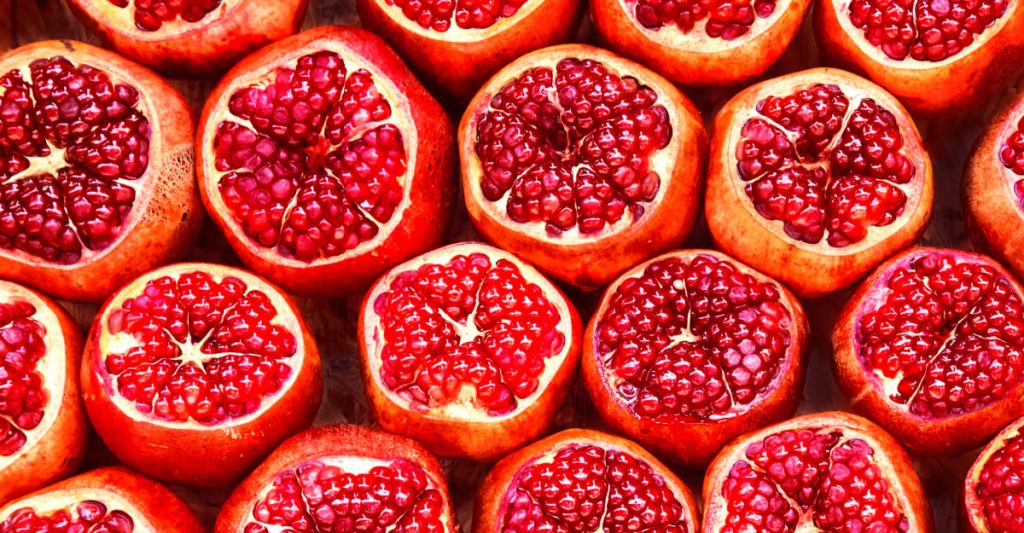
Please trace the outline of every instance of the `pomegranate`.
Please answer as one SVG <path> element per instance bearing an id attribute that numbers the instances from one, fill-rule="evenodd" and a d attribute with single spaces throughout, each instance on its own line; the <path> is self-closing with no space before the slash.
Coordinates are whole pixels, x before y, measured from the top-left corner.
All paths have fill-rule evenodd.
<path id="1" fill-rule="evenodd" d="M 244 56 L 260 47 L 295 33 L 302 24 L 308 0 L 69 0 L 68 4 L 83 23 L 118 52 L 143 64 L 165 73 L 190 77 L 220 74 Z"/>
<path id="2" fill-rule="evenodd" d="M 721 253 L 703 250 L 683 250 L 661 255 L 634 268 L 613 282 L 604 295 L 584 335 L 583 378 L 587 389 L 602 418 L 611 427 L 639 441 L 654 452 L 692 468 L 704 468 L 727 441 L 743 433 L 792 416 L 802 395 L 809 324 L 799 302 L 779 283 Z"/>
<path id="3" fill-rule="evenodd" d="M 837 383 L 856 408 L 885 427 L 912 452 L 927 455 L 956 455 L 975 447 L 1019 415 L 1024 406 L 1024 292 L 1018 281 L 991 259 L 974 253 L 932 248 L 913 248 L 880 265 L 864 282 L 846 304 L 833 332 L 834 362 Z"/>
<path id="4" fill-rule="evenodd" d="M 196 486 L 224 486 L 237 480 L 284 439 L 310 426 L 320 404 L 322 387 L 318 349 L 294 303 L 279 289 L 247 271 L 220 265 L 187 263 L 157 269 L 133 281 L 111 297 L 97 315 L 86 344 L 82 368 L 82 384 L 87 412 L 98 434 L 118 458 L 132 468 L 163 481 Z"/>
<path id="5" fill-rule="evenodd" d="M 1024 419 L 1018 419 L 1001 431 L 981 452 L 967 473 L 962 492 L 961 507 L 961 531 L 976 533 L 1010 533 L 1024 530 L 1024 491 L 1022 485 L 1024 478 L 1024 435 L 1021 431 Z"/>
<path id="6" fill-rule="evenodd" d="M 593 430 L 571 429 L 559 433 L 519 450 L 498 462 L 487 476 L 477 496 L 473 527 L 473 533 L 527 533 L 537 531 L 579 531 L 689 533 L 697 531 L 699 523 L 696 505 L 688 487 L 666 467 L 645 450 L 631 441 Z"/>
<path id="7" fill-rule="evenodd" d="M 73 41 L 44 41 L 21 47 L 0 56 L 0 204 L 0 277 L 25 283 L 65 300 L 100 301 L 124 282 L 183 253 L 191 243 L 201 222 L 201 210 L 193 178 L 193 126 L 186 103 L 169 85 L 148 70 L 104 50 Z"/>
<path id="8" fill-rule="evenodd" d="M 899 102 L 881 88 L 861 78 L 838 70 L 821 68 L 786 75 L 751 86 L 731 99 L 715 116 L 705 213 L 715 246 L 788 285 L 798 296 L 814 298 L 845 289 L 883 260 L 913 243 L 923 232 L 930 218 L 933 194 L 931 164 L 914 123 Z"/>
<path id="9" fill-rule="evenodd" d="M 454 188 L 454 133 L 446 114 L 379 37 L 354 27 L 319 27 L 275 43 L 249 56 L 230 71 L 208 99 L 201 117 L 197 145 L 200 189 L 209 212 L 245 264 L 291 292 L 304 295 L 331 296 L 363 289 L 387 268 L 440 244 L 451 216 Z"/>
<path id="10" fill-rule="evenodd" d="M 890 91 L 912 110 L 932 115 L 945 116 L 979 108 L 1016 79 L 1024 69 L 1024 7 L 1020 2 L 1004 0 L 897 0 L 824 0 L 817 4 L 814 23 L 817 39 L 823 49 L 838 62 L 863 73 Z"/>
<path id="11" fill-rule="evenodd" d="M 641 261 L 681 244 L 694 225 L 705 161 L 706 135 L 697 109 L 667 81 L 643 67 L 603 50 L 585 45 L 559 45 L 525 55 L 502 69 L 477 93 L 463 117 L 459 130 L 463 189 L 470 218 L 488 240 L 527 259 L 555 278 L 586 289 L 599 287 Z"/>
<path id="12" fill-rule="evenodd" d="M 614 51 L 648 66 L 676 83 L 688 86 L 731 86 L 747 81 L 763 73 L 780 58 L 796 35 L 811 4 L 810 0 L 592 0 L 591 16 L 598 34 Z"/>
<path id="13" fill-rule="evenodd" d="M 10 282 L 0 281 L 0 504 L 62 478 L 77 470 L 85 452 L 88 434 L 86 418 L 81 403 L 78 376 L 82 347 L 82 337 L 77 325 L 56 302 L 36 292 Z"/>
<path id="14" fill-rule="evenodd" d="M 731 443 L 715 458 L 704 479 L 704 533 L 724 533 L 756 531 L 787 532 L 805 531 L 854 532 L 902 532 L 929 533 L 933 530 L 932 517 L 918 477 L 907 455 L 892 438 L 876 425 L 862 418 L 842 412 L 826 412 L 802 416 L 747 434 Z"/>
<path id="15" fill-rule="evenodd" d="M 507 0 L 496 2 L 435 0 L 428 2 L 412 0 L 356 0 L 356 6 L 363 26 L 382 36 L 427 80 L 458 99 L 469 99 L 485 81 L 502 67 L 523 54 L 548 46 L 569 41 L 575 34 L 581 17 L 583 4 L 580 0 Z"/>
<path id="16" fill-rule="evenodd" d="M 148 532 L 173 533 L 195 533 L 205 530 L 185 502 L 170 490 L 156 482 L 122 468 L 108 467 L 94 470 L 40 490 L 8 504 L 0 509 L 0 533 L 47 532 L 143 533 Z"/>
<path id="17" fill-rule="evenodd" d="M 222 508 L 214 529 L 215 533 L 262 533 L 281 531 L 326 532 L 330 531 L 421 532 L 453 533 L 458 531 L 445 478 L 438 461 L 415 441 L 360 426 L 338 425 L 311 429 L 288 440 L 236 488 Z"/>

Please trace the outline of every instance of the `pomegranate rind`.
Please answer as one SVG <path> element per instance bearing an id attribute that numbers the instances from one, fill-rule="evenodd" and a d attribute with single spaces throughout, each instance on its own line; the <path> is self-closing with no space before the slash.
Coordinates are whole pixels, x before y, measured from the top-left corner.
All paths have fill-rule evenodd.
<path id="1" fill-rule="evenodd" d="M 656 30 L 649 29 L 640 24 L 634 13 L 636 3 L 623 0 L 593 0 L 590 5 L 591 18 L 602 41 L 619 54 L 645 65 L 674 82 L 683 86 L 722 87 L 740 84 L 762 74 L 779 59 L 795 37 L 811 4 L 811 0 L 785 0 L 777 3 L 772 14 L 765 18 L 757 17 L 747 33 L 733 40 L 709 37 L 703 30 L 703 24 L 696 24 L 687 34 L 674 25 L 666 25 Z"/>
<path id="2" fill-rule="evenodd" d="M 402 459 L 410 461 L 424 470 L 434 488 L 440 492 L 444 505 L 443 520 L 446 533 L 459 531 L 444 473 L 438 460 L 418 442 L 396 435 L 360 426 L 342 424 L 318 427 L 294 436 L 284 442 L 261 464 L 236 487 L 222 507 L 213 529 L 214 533 L 235 533 L 243 530 L 245 524 L 251 521 L 253 507 L 265 488 L 269 486 L 281 471 L 293 469 L 303 463 L 323 457 L 340 457 L 365 458 L 387 461 Z"/>
<path id="3" fill-rule="evenodd" d="M 82 386 L 86 409 L 94 428 L 118 459 L 131 468 L 162 481 L 200 487 L 223 487 L 235 482 L 285 439 L 309 427 L 319 407 L 322 393 L 321 363 L 316 343 L 292 299 L 269 282 L 249 272 L 228 266 L 197 263 L 180 263 L 158 269 L 139 277 L 110 298 L 97 315 L 86 342 L 81 371 Z M 241 417 L 231 418 L 213 425 L 203 425 L 192 419 L 186 422 L 169 422 L 140 413 L 132 403 L 121 396 L 104 364 L 110 337 L 106 324 L 111 313 L 119 309 L 124 301 L 140 294 L 148 281 L 164 276 L 177 277 L 185 272 L 205 271 L 217 279 L 230 276 L 242 279 L 250 291 L 257 290 L 265 294 L 278 312 L 276 322 L 286 327 L 295 338 L 296 350 L 289 362 L 294 372 L 276 393 L 262 397 L 259 410 Z"/>
<path id="4" fill-rule="evenodd" d="M 727 442 L 739 435 L 788 418 L 795 412 L 801 399 L 806 368 L 809 324 L 799 300 L 782 285 L 761 273 L 722 253 L 709 250 L 683 250 L 663 254 L 633 268 L 614 281 L 606 290 L 584 333 L 582 376 L 584 384 L 601 417 L 611 428 L 636 440 L 659 456 L 693 469 L 704 468 Z M 672 416 L 653 418 L 639 416 L 622 401 L 617 391 L 608 386 L 607 369 L 596 349 L 597 325 L 607 313 L 613 297 L 624 281 L 642 276 L 646 268 L 653 263 L 673 258 L 689 261 L 700 255 L 710 256 L 733 265 L 739 272 L 753 276 L 758 282 L 773 284 L 779 289 L 780 301 L 790 314 L 791 323 L 788 328 L 790 343 L 776 375 L 771 381 L 767 395 L 761 395 L 753 402 L 721 419 L 698 422 L 684 421 Z"/>
<path id="5" fill-rule="evenodd" d="M 36 428 L 27 432 L 28 441 L 17 453 L 7 457 L 0 457 L 0 504 L 63 478 L 78 470 L 84 457 L 88 443 L 89 432 L 81 397 L 78 379 L 83 341 L 80 328 L 61 306 L 50 298 L 32 290 L 10 282 L 0 281 L 0 293 L 4 301 L 21 300 L 28 301 L 37 309 L 33 318 L 46 328 L 44 339 L 50 372 L 43 372 L 44 386 L 49 395 L 43 419 Z"/>
<path id="6" fill-rule="evenodd" d="M 829 68 L 816 68 L 774 78 L 751 86 L 734 96 L 717 114 L 714 121 L 705 208 L 705 214 L 713 241 L 718 248 L 785 284 L 798 296 L 806 298 L 822 297 L 849 287 L 885 259 L 913 244 L 923 233 L 931 216 L 933 195 L 932 165 L 918 130 L 904 107 L 890 94 L 874 83 L 841 70 Z M 889 225 L 870 228 L 865 240 L 840 248 L 831 247 L 826 241 L 811 244 L 790 237 L 784 233 L 782 222 L 769 220 L 758 213 L 744 189 L 746 183 L 738 177 L 736 151 L 744 124 L 756 114 L 756 104 L 766 97 L 784 95 L 819 83 L 838 85 L 847 96 L 870 98 L 892 113 L 904 138 L 904 154 L 914 165 L 915 175 L 911 182 L 902 187 L 908 197 L 903 213 Z"/>
<path id="7" fill-rule="evenodd" d="M 130 215 L 119 236 L 105 249 L 98 251 L 83 250 L 82 258 L 76 263 L 65 265 L 51 263 L 23 252 L 6 250 L 0 251 L 0 277 L 24 283 L 57 298 L 75 301 L 100 302 L 119 286 L 146 271 L 180 257 L 189 249 L 197 236 L 202 220 L 202 211 L 194 179 L 193 148 L 194 129 L 189 108 L 179 93 L 152 71 L 108 51 L 76 41 L 42 41 L 15 49 L 0 57 L 0 72 L 26 68 L 33 59 L 64 56 L 75 64 L 88 64 L 107 73 L 113 81 L 125 83 L 139 89 L 139 109 L 148 119 L 151 129 L 148 168 L 140 180 Z"/>
<path id="8" fill-rule="evenodd" d="M 466 242 L 449 245 L 397 266 L 380 278 L 366 294 L 361 307 L 358 324 L 359 343 L 363 380 L 371 413 L 383 429 L 418 440 L 432 452 L 443 457 L 467 458 L 478 461 L 494 461 L 523 445 L 536 439 L 548 429 L 561 408 L 579 366 L 582 326 L 578 313 L 566 296 L 532 266 L 512 254 L 483 243 Z M 522 398 L 514 411 L 500 416 L 490 416 L 481 410 L 477 417 L 456 418 L 415 411 L 383 383 L 380 374 L 380 351 L 383 345 L 379 338 L 379 318 L 374 310 L 374 303 L 379 295 L 388 290 L 396 276 L 427 263 L 445 264 L 453 256 L 483 253 L 493 261 L 504 259 L 514 263 L 526 282 L 539 286 L 550 303 L 558 310 L 560 321 L 556 328 L 566 339 L 562 350 L 545 360 L 545 370 L 536 391 L 526 398 Z"/>
<path id="9" fill-rule="evenodd" d="M 834 411 L 816 413 L 804 415 L 748 433 L 734 440 L 715 457 L 705 475 L 703 487 L 703 533 L 717 533 L 726 522 L 728 508 L 722 496 L 722 487 L 735 463 L 747 460 L 746 451 L 750 445 L 780 432 L 810 428 L 836 429 L 842 431 L 844 437 L 862 438 L 875 452 L 874 458 L 882 473 L 882 477 L 888 481 L 890 491 L 898 503 L 897 507 L 904 513 L 909 523 L 908 532 L 929 533 L 934 531 L 931 510 L 918 475 L 904 449 L 881 427 L 862 417 L 843 412 Z"/>
<path id="10" fill-rule="evenodd" d="M 25 507 L 31 507 L 42 513 L 63 509 L 80 501 L 93 500 L 104 502 L 116 502 L 111 508 L 122 510 L 132 518 L 137 531 L 148 531 L 164 533 L 193 533 L 204 531 L 204 527 L 185 501 L 160 483 L 120 467 L 104 467 L 68 479 L 37 491 L 10 502 L 0 509 L 0 522 L 6 520 L 12 512 Z"/>
<path id="11" fill-rule="evenodd" d="M 245 265 L 295 295 L 324 297 L 336 296 L 362 290 L 391 266 L 441 245 L 451 219 L 454 197 L 454 178 L 455 167 L 454 130 L 447 115 L 385 42 L 374 34 L 355 27 L 325 26 L 303 32 L 268 46 L 248 56 L 227 73 L 206 102 L 200 119 L 196 149 L 198 159 L 196 169 L 203 201 L 209 213 Z M 217 188 L 222 173 L 215 169 L 214 141 L 219 123 L 229 117 L 228 102 L 238 89 L 266 79 L 276 68 L 293 66 L 299 57 L 321 50 L 336 51 L 347 64 L 362 66 L 373 74 L 376 87 L 392 105 L 392 122 L 401 130 L 405 144 L 408 168 L 403 178 L 403 198 L 389 222 L 382 225 L 376 237 L 341 255 L 309 262 L 281 256 L 275 248 L 265 248 L 250 238 L 225 204 Z"/>
<path id="12" fill-rule="evenodd" d="M 475 502 L 472 531 L 476 533 L 501 533 L 507 503 L 507 493 L 513 487 L 521 470 L 543 457 L 550 457 L 566 446 L 594 445 L 601 448 L 622 451 L 650 465 L 654 472 L 663 478 L 683 508 L 681 517 L 689 527 L 688 531 L 696 531 L 699 523 L 699 510 L 688 486 L 666 466 L 641 446 L 624 438 L 589 429 L 568 429 L 538 441 L 507 456 L 495 464 L 481 484 Z"/>

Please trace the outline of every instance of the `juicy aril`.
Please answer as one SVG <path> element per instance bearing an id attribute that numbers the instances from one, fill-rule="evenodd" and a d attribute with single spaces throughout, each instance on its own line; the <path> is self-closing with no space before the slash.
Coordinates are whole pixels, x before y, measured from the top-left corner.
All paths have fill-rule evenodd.
<path id="1" fill-rule="evenodd" d="M 842 64 L 861 72 L 890 91 L 912 110 L 938 116 L 966 112 L 981 107 L 1016 79 L 1024 69 L 1024 5 L 1017 1 L 1003 0 L 922 0 L 893 2 L 886 0 L 823 0 L 817 4 L 814 23 L 817 39 L 826 53 Z"/>
<path id="2" fill-rule="evenodd" d="M 78 327 L 58 303 L 38 293 L 10 282 L 0 281 L 0 504 L 62 478 L 75 471 L 81 463 L 87 443 L 88 432 L 86 418 L 81 403 L 78 375 L 82 348 L 82 337 Z"/>
<path id="3" fill-rule="evenodd" d="M 833 333 L 834 361 L 837 381 L 855 408 L 880 423 L 911 451 L 931 455 L 956 455 L 978 445 L 1020 414 L 1024 406 L 1024 297 L 1020 283 L 994 261 L 975 253 L 931 248 L 914 248 L 887 261 L 869 276 L 845 306 Z"/>
<path id="4" fill-rule="evenodd" d="M 382 428 L 415 438 L 439 455 L 493 461 L 538 436 L 547 429 L 558 412 L 575 375 L 579 360 L 581 325 L 577 312 L 563 294 L 533 267 L 509 253 L 481 243 L 463 243 L 446 246 L 395 267 L 374 284 L 364 299 L 359 320 L 359 337 L 365 387 L 371 410 Z"/>
<path id="5" fill-rule="evenodd" d="M 62 299 L 100 301 L 125 282 L 147 270 L 181 255 L 189 247 L 202 217 L 193 175 L 193 125 L 186 103 L 168 84 L 146 69 L 102 49 L 71 41 L 45 41 L 18 48 L 0 57 L 0 277 L 26 283 Z"/>
<path id="6" fill-rule="evenodd" d="M 779 283 L 719 252 L 687 249 L 663 255 L 635 267 L 609 286 L 584 335 L 583 380 L 598 411 L 609 426 L 630 436 L 657 453 L 692 468 L 704 468 L 725 443 L 740 434 L 791 416 L 801 399 L 809 324 L 797 299 Z"/>
<path id="7" fill-rule="evenodd" d="M 496 464 L 483 482 L 477 496 L 473 527 L 473 533 L 530 533 L 540 531 L 580 531 L 692 533 L 698 530 L 698 511 L 688 487 L 666 467 L 646 451 L 631 441 L 592 430 L 571 429 L 541 440 L 510 455 Z"/>
<path id="8" fill-rule="evenodd" d="M 1021 431 L 1024 419 L 1018 419 L 1001 431 L 981 452 L 968 471 L 962 488 L 960 516 L 961 526 L 959 531 L 975 533 L 1011 533 L 1024 530 L 1024 446 L 1024 435 Z"/>
<path id="9" fill-rule="evenodd" d="M 470 218 L 488 240 L 530 261 L 557 279 L 588 289 L 597 288 L 635 264 L 682 243 L 694 225 L 705 160 L 706 138 L 701 118 L 691 103 L 670 83 L 642 66 L 603 50 L 585 45 L 562 45 L 531 53 L 506 66 L 479 91 L 462 118 L 459 132 L 463 189 Z"/>
<path id="10" fill-rule="evenodd" d="M 444 475 L 437 460 L 417 443 L 411 440 L 359 426 L 337 425 L 313 429 L 291 438 L 274 451 L 257 469 L 236 488 L 222 508 L 214 529 L 214 533 L 264 533 L 280 531 L 374 531 L 454 533 L 459 531 Z"/>
<path id="11" fill-rule="evenodd" d="M 283 440 L 310 425 L 321 401 L 321 377 L 318 350 L 297 308 L 281 290 L 253 274 L 223 265 L 184 263 L 161 268 L 136 279 L 111 297 L 96 317 L 87 342 L 82 368 L 82 384 L 87 412 L 98 434 L 122 463 L 163 481 L 199 486 L 224 486 L 238 479 Z"/>
<path id="12" fill-rule="evenodd" d="M 919 479 L 906 454 L 884 430 L 867 420 L 841 412 L 825 412 L 803 416 L 750 433 L 734 441 L 717 456 L 704 477 L 704 533 L 726 533 L 760 531 L 783 532 L 804 531 L 930 533 L 933 529 L 931 513 Z"/>
<path id="13" fill-rule="evenodd" d="M 439 244 L 450 219 L 454 184 L 454 134 L 446 114 L 381 39 L 359 28 L 321 27 L 289 38 L 254 53 L 230 71 L 208 99 L 199 125 L 197 171 L 205 205 L 244 263 L 291 292 L 307 295 L 331 296 L 364 288 L 387 268 Z"/>
<path id="14" fill-rule="evenodd" d="M 715 246 L 788 285 L 800 297 L 818 297 L 846 288 L 887 257 L 910 245 L 922 234 L 930 217 L 933 193 L 931 164 L 915 125 L 900 103 L 877 85 L 836 69 L 812 69 L 759 83 L 739 93 L 721 109 L 715 119 L 705 212 Z"/>

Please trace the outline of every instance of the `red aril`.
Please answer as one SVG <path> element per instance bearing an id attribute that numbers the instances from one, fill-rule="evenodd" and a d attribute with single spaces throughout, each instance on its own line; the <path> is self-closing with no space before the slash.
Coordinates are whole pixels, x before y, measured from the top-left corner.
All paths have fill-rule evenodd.
<path id="1" fill-rule="evenodd" d="M 155 270 L 131 282 L 110 298 L 98 314 L 88 338 L 82 367 L 82 384 L 86 408 L 96 431 L 118 459 L 134 469 L 164 481 L 195 486 L 224 486 L 236 481 L 284 439 L 310 426 L 319 406 L 322 388 L 318 350 L 297 308 L 288 296 L 265 280 L 240 269 L 214 264 L 182 263 Z"/>
<path id="2" fill-rule="evenodd" d="M 199 184 L 208 210 L 244 263 L 292 293 L 324 297 L 363 289 L 389 267 L 440 244 L 450 219 L 454 192 L 454 133 L 447 116 L 383 40 L 362 29 L 330 26 L 310 30 L 268 46 L 244 59 L 226 75 L 207 101 L 200 122 L 197 144 Z"/>
<path id="3" fill-rule="evenodd" d="M 415 438 L 439 455 L 493 461 L 545 432 L 559 410 L 577 370 L 582 325 L 575 309 L 561 292 L 531 266 L 511 254 L 485 244 L 469 242 L 446 246 L 395 267 L 374 284 L 363 301 L 358 327 L 364 382 L 371 411 L 383 429 Z"/>
<path id="4" fill-rule="evenodd" d="M 913 243 L 922 234 L 930 217 L 933 193 L 931 164 L 914 123 L 899 102 L 875 84 L 836 69 L 812 69 L 768 80 L 740 92 L 723 107 L 715 118 L 705 211 L 715 246 L 789 286 L 800 297 L 818 297 L 847 288 L 881 261 Z"/>
<path id="5" fill-rule="evenodd" d="M 883 429 L 862 418 L 842 412 L 825 412 L 798 417 L 740 437 L 727 446 L 713 461 L 704 479 L 704 533 L 730 533 L 760 531 L 783 532 L 858 532 L 929 533 L 933 531 L 931 512 L 919 479 L 907 455 Z"/>
<path id="6" fill-rule="evenodd" d="M 707 143 L 702 120 L 693 105 L 665 79 L 637 64 L 588 45 L 561 45 L 528 54 L 507 65 L 479 91 L 462 118 L 459 131 L 463 190 L 470 218 L 488 240 L 527 259 L 557 279 L 587 289 L 597 288 L 632 266 L 667 249 L 681 245 L 692 228 L 696 216 Z"/>
<path id="7" fill-rule="evenodd" d="M 962 487 L 960 517 L 961 524 L 960 531 L 972 533 L 1011 533 L 1024 530 L 1024 435 L 1021 431 L 1024 419 L 1018 419 L 1001 431 L 984 448 L 969 469 Z"/>
<path id="8" fill-rule="evenodd" d="M 975 447 L 1019 415 L 1024 407 L 1024 295 L 1018 281 L 991 259 L 974 253 L 933 248 L 913 248 L 880 265 L 861 285 L 845 306 L 832 334 L 836 380 L 855 408 L 881 424 L 912 452 L 928 455 L 956 455 Z"/>
<path id="9" fill-rule="evenodd" d="M 156 482 L 122 468 L 110 467 L 94 470 L 48 487 L 9 503 L 0 509 L 0 533 L 47 532 L 143 533 L 148 532 L 171 533 L 196 533 L 204 530 L 202 525 L 185 502 L 173 492 Z"/>
<path id="10" fill-rule="evenodd" d="M 202 218 L 193 172 L 193 125 L 187 106 L 177 92 L 149 70 L 104 50 L 73 41 L 45 41 L 17 48 L 0 57 L 0 215 L 0 277 L 26 283 L 58 298 L 80 301 L 100 301 L 132 277 L 182 255 L 191 244 Z"/>
<path id="11" fill-rule="evenodd" d="M 81 463 L 88 440 L 88 426 L 81 402 L 78 376 L 82 349 L 82 337 L 78 327 L 59 304 L 39 293 L 7 281 L 0 281 L 0 504 L 65 477 L 75 471 Z"/>
<path id="12" fill-rule="evenodd" d="M 802 396 L 808 332 L 807 319 L 797 299 L 779 283 L 721 253 L 703 250 L 682 250 L 656 257 L 628 271 L 608 287 L 584 335 L 583 380 L 598 411 L 608 426 L 635 439 L 657 454 L 692 468 L 704 468 L 727 441 L 743 433 L 792 416 Z"/>
<path id="13" fill-rule="evenodd" d="M 214 529 L 214 533 L 264 533 L 282 531 L 309 532 L 346 531 L 455 533 L 459 531 L 444 475 L 437 460 L 415 441 L 359 426 L 337 425 L 312 429 L 287 440 L 236 488 L 222 508 Z"/>
<path id="14" fill-rule="evenodd" d="M 498 462 L 486 477 L 477 495 L 473 527 L 473 533 L 529 533 L 537 531 L 578 532 L 600 531 L 617 532 L 641 531 L 667 533 L 692 533 L 698 530 L 698 510 L 688 487 L 666 467 L 641 447 L 630 441 L 593 430 L 571 429 L 559 433 L 519 450 Z"/>

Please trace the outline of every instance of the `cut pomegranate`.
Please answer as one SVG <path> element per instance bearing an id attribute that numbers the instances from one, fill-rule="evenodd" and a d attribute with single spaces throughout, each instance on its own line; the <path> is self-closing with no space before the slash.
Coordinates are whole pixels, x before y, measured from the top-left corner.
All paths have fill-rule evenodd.
<path id="1" fill-rule="evenodd" d="M 53 485 L 9 503 L 0 509 L 0 533 L 86 532 L 95 533 L 196 533 L 205 529 L 185 502 L 174 493 L 158 483 L 122 468 L 100 468 Z"/>
<path id="2" fill-rule="evenodd" d="M 630 532 L 693 533 L 698 529 L 697 509 L 688 487 L 666 467 L 641 447 L 630 441 L 592 430 L 573 429 L 564 431 L 519 450 L 497 463 L 485 479 L 477 496 L 473 528 L 474 533 L 528 533 L 537 531 L 570 532 L 604 531 L 613 533 Z"/>
<path id="3" fill-rule="evenodd" d="M 693 468 L 704 468 L 727 441 L 742 433 L 791 417 L 802 396 L 808 329 L 807 319 L 797 299 L 777 282 L 723 254 L 704 250 L 688 250 L 668 253 L 635 267 L 610 285 L 593 316 L 584 337 L 583 378 L 590 396 L 607 425 L 628 435 L 658 454 Z"/>
<path id="4" fill-rule="evenodd" d="M 581 326 L 576 310 L 561 292 L 532 267 L 511 254 L 485 244 L 469 242 L 444 247 L 393 268 L 371 288 L 363 302 L 359 320 L 359 336 L 364 379 L 371 410 L 382 428 L 418 439 L 436 454 L 484 461 L 496 459 L 545 432 L 561 406 L 578 366 Z"/>
<path id="5" fill-rule="evenodd" d="M 219 265 L 190 263 L 167 266 L 138 278 L 113 296 L 98 314 L 87 342 L 82 371 L 82 383 L 87 411 L 98 434 L 122 462 L 159 480 L 196 486 L 223 486 L 236 481 L 284 439 L 310 426 L 320 404 L 322 387 L 318 350 L 297 308 L 283 292 L 264 280 L 239 269 Z"/>
<path id="6" fill-rule="evenodd" d="M 990 258 L 969 252 L 931 248 L 914 248 L 889 260 L 871 274 L 845 306 L 833 334 L 836 377 L 840 387 L 856 408 L 880 423 L 911 451 L 928 455 L 956 455 L 977 446 L 1024 410 L 1024 297 L 1020 283 Z"/>
<path id="7" fill-rule="evenodd" d="M 192 173 L 192 123 L 187 106 L 175 90 L 149 71 L 102 49 L 71 41 L 49 41 L 23 46 L 0 57 L 0 231 L 0 276 L 29 284 L 56 297 L 73 300 L 99 301 L 132 277 L 183 254 L 200 227 L 201 211 Z"/>
<path id="8" fill-rule="evenodd" d="M 358 28 L 321 27 L 284 40 L 249 56 L 228 73 L 207 101 L 199 127 L 198 171 L 204 203 L 244 263 L 294 293 L 324 297 L 363 289 L 387 268 L 440 244 L 451 216 L 454 181 L 454 134 L 446 114 L 381 39 Z"/>
<path id="9" fill-rule="evenodd" d="M 815 11 L 815 27 L 817 40 L 825 51 L 840 63 L 861 72 L 890 91 L 912 110 L 942 116 L 974 110 L 983 105 L 1017 79 L 1024 68 L 1024 9 L 1019 2 L 1004 0 L 823 0 Z"/>
<path id="10" fill-rule="evenodd" d="M 1024 425 L 1024 419 L 1018 419 L 1004 429 L 984 448 L 967 473 L 962 493 L 961 508 L 961 531 L 976 533 L 1011 533 L 1024 530 L 1024 434 L 1021 430 Z"/>
<path id="11" fill-rule="evenodd" d="M 759 83 L 738 94 L 721 109 L 715 119 L 705 212 L 715 245 L 786 284 L 802 297 L 817 297 L 845 289 L 887 257 L 912 244 L 922 234 L 930 217 L 933 193 L 931 164 L 916 127 L 903 107 L 883 89 L 863 79 L 835 69 L 812 69 Z"/>
<path id="12" fill-rule="evenodd" d="M 826 412 L 802 416 L 746 435 L 730 444 L 716 457 L 705 477 L 703 493 L 704 509 L 704 533 L 725 533 L 757 531 L 792 532 L 797 531 L 927 533 L 933 531 L 932 517 L 918 477 L 906 454 L 884 430 L 867 420 L 841 412 Z"/>
<path id="13" fill-rule="evenodd" d="M 585 289 L 597 288 L 639 262 L 682 243 L 694 225 L 707 142 L 701 118 L 692 104 L 667 81 L 637 64 L 600 49 L 584 45 L 562 45 L 525 55 L 494 76 L 475 97 L 461 121 L 459 134 L 463 187 L 470 218 L 488 240 L 529 260 L 554 277 Z"/>
<path id="14" fill-rule="evenodd" d="M 247 54 L 265 45 L 293 34 L 300 28 L 309 0 L 70 0 L 68 4 L 83 23 L 119 53 L 164 73 L 191 77 L 216 75 L 221 73 Z"/>
<path id="15" fill-rule="evenodd" d="M 284 443 L 235 490 L 222 508 L 214 529 L 215 533 L 321 532 L 338 531 L 454 533 L 458 531 L 445 478 L 438 461 L 417 442 L 360 426 L 339 425 L 316 428 L 297 435 Z"/>

